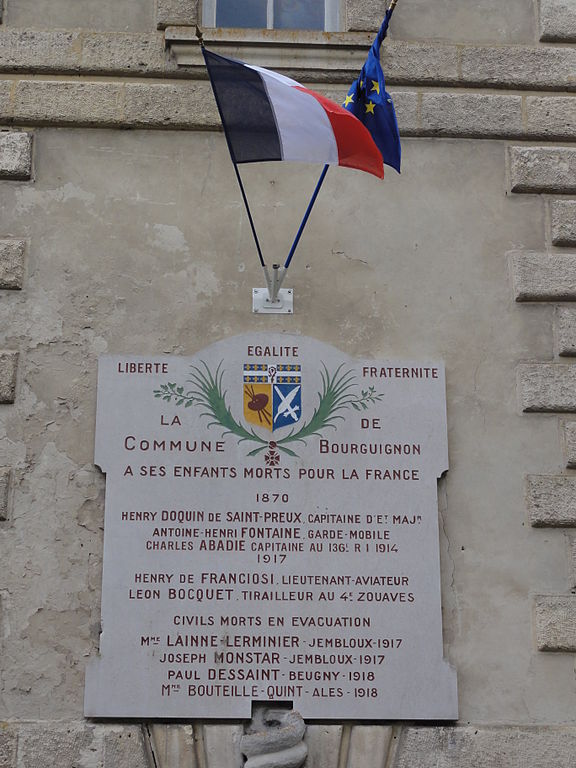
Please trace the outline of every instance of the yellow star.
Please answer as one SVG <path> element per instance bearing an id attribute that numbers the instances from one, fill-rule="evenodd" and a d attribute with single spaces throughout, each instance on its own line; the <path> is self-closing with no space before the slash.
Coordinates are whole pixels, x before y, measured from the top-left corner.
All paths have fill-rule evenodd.
<path id="1" fill-rule="evenodd" d="M 366 114 L 374 114 L 375 103 L 370 101 L 366 102 L 365 106 L 366 108 Z"/>
<path id="2" fill-rule="evenodd" d="M 352 96 L 351 95 L 347 95 L 345 99 L 344 106 L 345 107 L 347 107 L 349 104 L 354 102 L 354 100 Z"/>
<path id="3" fill-rule="evenodd" d="M 372 86 L 371 92 L 374 91 L 375 91 L 378 93 L 376 94 L 380 94 L 380 89 L 379 82 L 377 81 L 372 80 L 373 88 Z"/>

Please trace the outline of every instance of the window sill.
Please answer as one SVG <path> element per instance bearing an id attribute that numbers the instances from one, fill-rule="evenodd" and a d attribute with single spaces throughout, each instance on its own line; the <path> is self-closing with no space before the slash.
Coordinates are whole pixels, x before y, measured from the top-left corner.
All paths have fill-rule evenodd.
<path id="1" fill-rule="evenodd" d="M 247 61 L 256 65 L 291 74 L 301 80 L 317 82 L 347 82 L 352 74 L 356 73 L 361 69 L 373 39 L 373 32 L 327 32 L 241 29 L 218 29 L 203 29 L 204 43 L 213 51 L 222 55 Z M 168 27 L 165 31 L 166 44 L 179 66 L 204 69 L 204 63 L 199 44 L 194 32 L 190 27 Z"/>

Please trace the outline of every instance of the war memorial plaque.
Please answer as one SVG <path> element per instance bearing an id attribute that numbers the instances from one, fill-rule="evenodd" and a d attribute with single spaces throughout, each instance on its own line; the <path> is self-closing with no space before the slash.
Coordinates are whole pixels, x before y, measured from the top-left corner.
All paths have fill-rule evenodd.
<path id="1" fill-rule="evenodd" d="M 252 701 L 291 701 L 304 718 L 371 719 L 453 719 L 457 718 L 456 674 L 443 657 L 437 492 L 437 479 L 447 468 L 445 384 L 443 364 L 427 361 L 357 360 L 309 337 L 255 334 L 220 341 L 192 357 L 103 356 L 99 364 L 95 462 L 106 475 L 101 654 L 88 665 L 84 713 L 94 717 L 180 718 L 250 718 Z"/>

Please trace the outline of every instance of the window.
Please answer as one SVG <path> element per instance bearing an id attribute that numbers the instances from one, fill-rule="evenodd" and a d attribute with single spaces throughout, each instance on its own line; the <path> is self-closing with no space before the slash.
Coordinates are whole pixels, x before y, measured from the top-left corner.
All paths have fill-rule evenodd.
<path id="1" fill-rule="evenodd" d="M 337 31 L 339 23 L 339 0 L 203 0 L 203 24 L 208 27 L 230 27 L 276 29 L 301 29 Z"/>

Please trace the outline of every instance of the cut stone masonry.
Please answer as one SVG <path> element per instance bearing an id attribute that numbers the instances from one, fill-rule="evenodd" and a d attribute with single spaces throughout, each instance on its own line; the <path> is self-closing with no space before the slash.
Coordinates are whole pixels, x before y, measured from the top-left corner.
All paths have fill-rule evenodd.
<path id="1" fill-rule="evenodd" d="M 576 247 L 576 201 L 572 200 L 557 200 L 552 203 L 551 213 L 552 227 L 552 244 L 556 246 L 572 247 Z"/>
<path id="2" fill-rule="evenodd" d="M 555 651 L 576 652 L 576 595 L 556 596 L 541 595 L 534 598 L 534 603 L 536 632 L 537 648 L 542 651 Z"/>
<path id="3" fill-rule="evenodd" d="M 157 0 L 156 21 L 159 29 L 163 29 L 170 25 L 194 25 L 198 20 L 198 0 Z"/>
<path id="4" fill-rule="evenodd" d="M 521 364 L 518 368 L 518 379 L 519 393 L 522 409 L 526 412 L 556 412 L 567 413 L 576 412 L 576 366 L 570 364 L 542 363 L 535 364 Z"/>
<path id="5" fill-rule="evenodd" d="M 563 432 L 564 440 L 564 451 L 566 459 L 566 466 L 569 468 L 576 468 L 576 422 L 568 422 L 564 424 Z"/>
<path id="6" fill-rule="evenodd" d="M 576 42 L 576 6 L 572 0 L 540 0 L 540 27 L 541 33 L 540 40 L 548 42 Z"/>
<path id="7" fill-rule="evenodd" d="M 576 301 L 576 254 L 551 251 L 543 253 L 521 251 L 509 254 L 514 296 L 517 302 L 538 301 Z M 511 146 L 508 153 L 510 186 L 513 193 L 576 195 L 576 152 L 570 147 L 539 147 Z M 525 412 L 558 413 L 576 413 L 576 365 L 546 363 L 519 364 L 517 374 L 520 405 Z M 530 524 L 535 527 L 576 527 L 576 478 L 569 476 L 548 476 L 532 475 L 527 478 L 527 505 Z M 539 595 L 534 598 L 534 620 L 537 648 L 542 651 L 576 652 L 576 595 Z M 575 214 L 576 209 L 574 200 L 554 200 L 547 206 L 550 217 L 551 246 L 576 246 Z M 574 121 L 573 105 L 561 97 L 552 111 L 543 103 L 541 97 L 528 97 L 526 104 L 529 110 L 528 121 L 538 119 L 542 129 L 547 120 L 550 135 L 569 130 Z M 576 354 L 576 312 L 568 307 L 558 307 L 555 316 L 555 345 L 558 356 L 572 356 Z M 567 422 L 562 427 L 567 468 L 576 467 L 576 422 Z M 552 20 L 560 3 L 542 0 L 543 15 L 541 24 L 552 34 Z M 571 547 L 570 584 L 574 583 L 574 546 Z"/>
<path id="8" fill-rule="evenodd" d="M 6 179 L 25 180 L 30 179 L 32 172 L 32 138 L 31 133 L 10 131 L 11 132 L 4 131 L 0 133 L 0 179 Z"/>
<path id="9" fill-rule="evenodd" d="M 9 517 L 9 501 L 11 477 L 11 470 L 7 468 L 0 468 L 0 522 L 5 522 Z"/>
<path id="10" fill-rule="evenodd" d="M 527 495 L 528 511 L 531 525 L 535 527 L 576 527 L 576 478 L 563 476 L 548 476 L 532 475 L 527 478 Z"/>
<path id="11" fill-rule="evenodd" d="M 556 312 L 555 319 L 555 328 L 556 348 L 559 356 L 568 357 L 576 356 L 576 310 L 565 307 L 559 307 Z M 574 258 L 574 256 L 568 258 Z"/>
<path id="12" fill-rule="evenodd" d="M 17 351 L 9 350 L 7 351 L 0 351 L 0 403 L 5 404 L 10 404 L 14 402 L 16 394 L 16 386 L 17 370 L 19 354 Z"/>
<path id="13" fill-rule="evenodd" d="M 0 289 L 9 290 L 20 290 L 23 284 L 24 268 L 24 261 L 26 245 L 25 240 L 11 239 L 0 240 Z"/>

